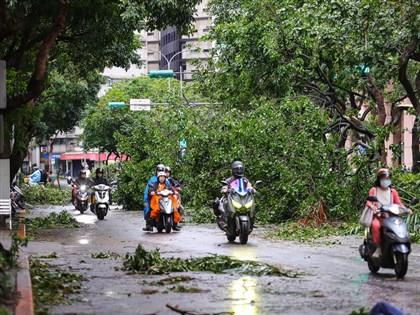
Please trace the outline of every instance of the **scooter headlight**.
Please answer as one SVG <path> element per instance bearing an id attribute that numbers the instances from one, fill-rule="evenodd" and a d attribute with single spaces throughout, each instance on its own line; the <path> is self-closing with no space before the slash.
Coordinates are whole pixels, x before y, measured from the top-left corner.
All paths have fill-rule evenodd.
<path id="1" fill-rule="evenodd" d="M 81 191 L 85 191 L 86 189 L 86 185 L 81 185 L 80 189 Z"/>
<path id="2" fill-rule="evenodd" d="M 245 204 L 245 208 L 247 209 L 251 208 L 253 204 L 253 200 L 250 200 L 249 202 Z"/>
<path id="3" fill-rule="evenodd" d="M 234 208 L 240 209 L 242 206 L 242 204 L 232 199 L 231 201 L 233 206 L 234 206 Z"/>

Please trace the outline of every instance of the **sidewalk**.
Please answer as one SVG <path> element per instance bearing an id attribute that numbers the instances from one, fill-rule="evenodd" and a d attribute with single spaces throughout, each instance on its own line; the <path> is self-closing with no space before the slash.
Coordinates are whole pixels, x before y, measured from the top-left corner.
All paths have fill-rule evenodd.
<path id="1" fill-rule="evenodd" d="M 20 251 L 19 256 L 19 261 L 21 269 L 17 272 L 15 280 L 15 284 L 17 293 L 20 299 L 14 309 L 14 315 L 34 315 L 34 307 L 31 281 L 28 257 Z M 17 230 L 4 229 L 0 229 L 0 242 L 4 247 L 6 249 L 10 249 L 12 236 L 13 232 L 17 232 L 20 239 L 26 237 L 26 231 L 25 224 L 21 223 L 25 218 L 25 211 L 21 211 L 19 214 L 19 221 Z"/>

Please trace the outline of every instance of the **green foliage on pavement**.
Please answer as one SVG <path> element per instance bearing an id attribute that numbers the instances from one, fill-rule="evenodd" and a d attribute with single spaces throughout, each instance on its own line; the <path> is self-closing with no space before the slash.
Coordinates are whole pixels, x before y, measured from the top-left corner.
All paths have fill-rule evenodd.
<path id="1" fill-rule="evenodd" d="M 173 257 L 169 258 L 162 258 L 158 248 L 152 251 L 148 252 L 139 244 L 133 256 L 127 253 L 123 263 L 125 271 L 132 272 L 137 272 L 151 274 L 166 274 L 172 272 L 186 272 L 190 271 L 219 273 L 234 272 L 258 276 L 265 275 L 292 277 L 297 277 L 298 273 L 283 270 L 279 267 L 273 266 L 266 264 L 262 264 L 252 261 L 244 261 L 226 256 L 215 255 L 207 257 L 183 259 Z"/>
<path id="2" fill-rule="evenodd" d="M 68 297 L 72 294 L 79 292 L 82 287 L 80 283 L 84 280 L 83 276 L 79 275 L 52 267 L 51 265 L 35 258 L 30 258 L 30 271 L 34 302 L 36 310 L 40 313 L 48 314 L 48 306 L 62 304 L 70 304 L 72 300 Z"/>
<path id="3" fill-rule="evenodd" d="M 61 227 L 76 227 L 80 226 L 76 219 L 66 210 L 62 210 L 62 211 L 58 213 L 54 212 L 50 213 L 47 217 L 25 218 L 25 223 L 28 228 L 38 229 L 39 228 L 52 228 L 60 226 Z"/>
<path id="4" fill-rule="evenodd" d="M 21 240 L 16 233 L 13 233 L 11 239 L 11 245 L 9 249 L 5 249 L 0 242 L 0 314 L 9 314 L 6 309 L 13 309 L 13 304 L 15 304 L 18 298 L 17 293 L 15 289 L 15 278 L 19 268 L 19 247 L 27 245 L 27 239 Z"/>
<path id="5" fill-rule="evenodd" d="M 79 223 L 77 221 L 69 212 L 63 210 L 59 213 L 53 212 L 48 215 L 49 216 L 44 217 L 28 218 L 25 219 L 25 223 L 28 237 L 31 238 L 35 238 L 39 234 L 40 230 L 45 229 L 50 229 L 59 227 L 74 228 L 79 227 Z"/>
<path id="6" fill-rule="evenodd" d="M 352 230 L 355 231 L 355 228 L 358 227 L 358 223 L 337 223 L 333 225 L 328 223 L 318 226 L 306 226 L 297 222 L 287 222 L 289 223 L 284 223 L 271 232 L 267 233 L 266 237 L 269 238 L 287 240 L 295 241 L 305 243 L 320 243 L 331 244 L 331 242 L 335 242 L 333 238 L 335 236 L 342 236 L 349 235 Z M 358 234 L 362 235 L 363 229 L 358 229 Z"/>
<path id="7" fill-rule="evenodd" d="M 31 186 L 27 186 L 23 188 L 23 192 L 25 197 L 25 201 L 29 204 L 34 205 L 43 205 L 47 204 L 52 205 L 65 205 L 70 203 L 71 199 L 71 190 L 67 189 L 68 190 L 61 190 L 57 188 L 51 187 L 47 187 L 40 185 L 35 185 Z"/>

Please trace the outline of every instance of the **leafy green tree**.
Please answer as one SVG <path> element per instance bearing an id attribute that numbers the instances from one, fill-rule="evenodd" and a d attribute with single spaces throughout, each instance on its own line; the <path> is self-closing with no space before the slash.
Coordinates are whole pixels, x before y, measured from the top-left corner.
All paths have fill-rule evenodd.
<path id="1" fill-rule="evenodd" d="M 145 2 L 136 0 L 86 1 L 77 0 L 73 1 L 64 0 L 54 1 L 12 1 L 0 0 L 0 58 L 7 62 L 7 108 L 0 111 L 5 117 L 5 144 L 12 138 L 14 126 L 15 147 L 5 146 L 3 157 L 11 159 L 11 177 L 17 172 L 26 153 L 26 148 L 32 136 L 40 116 L 35 113 L 39 97 L 47 86 L 50 72 L 53 68 L 63 75 L 67 64 L 61 60 L 62 66 L 61 71 L 51 66 L 57 59 L 66 57 L 69 65 L 74 65 L 78 72 L 78 77 L 83 77 L 95 71 L 102 71 L 104 67 L 113 65 L 128 68 L 130 64 L 139 64 L 140 60 L 136 51 L 141 45 L 135 31 L 143 29 L 154 29 L 174 25 L 185 33 L 191 24 L 195 7 L 199 0 L 173 1 L 154 0 Z"/>
<path id="2" fill-rule="evenodd" d="M 419 47 L 417 30 L 419 6 L 416 1 L 395 2 L 367 1 L 274 1 L 270 0 L 258 1 L 214 0 L 209 3 L 210 11 L 215 17 L 214 26 L 208 38 L 215 42 L 214 56 L 202 77 L 207 93 L 241 108 L 249 108 L 253 98 L 277 99 L 294 94 L 309 95 L 316 104 L 330 111 L 332 119 L 328 131 L 339 133 L 338 146 L 344 147 L 345 139 L 352 137 L 355 144 L 365 146 L 372 160 L 378 158 L 377 152 L 381 152 L 383 143 L 401 115 L 401 109 L 396 106 L 401 99 L 409 97 L 417 111 L 419 95 L 413 87 L 418 85 L 420 69 L 418 62 Z M 366 113 L 374 113 L 375 120 L 365 121 L 366 115 L 359 116 L 362 105 L 371 105 Z M 392 102 L 391 122 L 386 121 L 385 102 Z M 388 87 L 392 81 L 394 89 Z"/>
<path id="3" fill-rule="evenodd" d="M 48 88 L 46 88 L 39 99 L 37 108 L 41 113 L 42 117 L 35 130 L 35 134 L 39 141 L 48 141 L 49 163 L 49 171 L 52 171 L 51 157 L 55 140 L 60 133 L 68 132 L 74 129 L 74 127 L 80 124 L 83 111 L 87 105 L 96 103 L 101 77 L 98 73 L 90 74 L 83 78 L 77 77 L 77 71 L 69 67 L 61 74 L 56 71 L 51 71 L 48 82 Z"/>

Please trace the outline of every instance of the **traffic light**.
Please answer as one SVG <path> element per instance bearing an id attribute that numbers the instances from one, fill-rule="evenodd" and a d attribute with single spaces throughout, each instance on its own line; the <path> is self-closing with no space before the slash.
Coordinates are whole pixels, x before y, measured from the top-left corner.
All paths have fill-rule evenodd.
<path id="1" fill-rule="evenodd" d="M 152 78 L 173 78 L 174 76 L 173 70 L 152 70 L 151 72 L 150 70 L 149 77 Z"/>

